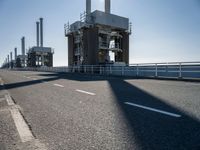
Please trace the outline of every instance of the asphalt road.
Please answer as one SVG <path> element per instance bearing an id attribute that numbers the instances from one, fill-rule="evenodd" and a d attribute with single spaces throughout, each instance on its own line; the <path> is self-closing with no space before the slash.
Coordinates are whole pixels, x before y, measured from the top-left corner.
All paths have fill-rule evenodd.
<path id="1" fill-rule="evenodd" d="M 76 74 L 69 74 L 22 71 L 10 71 L 0 70 L 0 76 L 5 83 L 5 88 L 8 90 L 16 104 L 21 107 L 21 111 L 32 132 L 36 138 L 46 145 L 49 150 L 65 150 L 89 149 L 93 150 L 98 149 L 107 150 L 180 150 L 200 150 L 200 83 L 191 82 L 142 79 L 126 79 L 114 77 L 93 76 Z"/>

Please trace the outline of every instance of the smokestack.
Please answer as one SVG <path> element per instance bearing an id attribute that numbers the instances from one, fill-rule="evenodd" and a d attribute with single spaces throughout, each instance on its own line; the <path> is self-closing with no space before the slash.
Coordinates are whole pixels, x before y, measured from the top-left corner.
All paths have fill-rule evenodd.
<path id="1" fill-rule="evenodd" d="M 22 55 L 25 55 L 25 37 L 22 37 L 21 41 L 21 45 Z"/>
<path id="2" fill-rule="evenodd" d="M 12 52 L 10 52 L 10 58 L 11 60 L 10 61 L 12 62 Z"/>
<path id="3" fill-rule="evenodd" d="M 14 49 L 15 55 L 15 61 L 17 58 L 17 48 Z"/>
<path id="4" fill-rule="evenodd" d="M 86 0 L 86 14 L 90 14 L 91 12 L 91 0 Z"/>
<path id="5" fill-rule="evenodd" d="M 40 18 L 40 46 L 43 47 L 43 18 Z"/>
<path id="6" fill-rule="evenodd" d="M 39 46 L 39 22 L 36 22 L 36 40 L 37 44 L 36 42 L 38 48 Z"/>
<path id="7" fill-rule="evenodd" d="M 7 57 L 8 61 L 8 65 L 10 61 L 9 58 L 9 54 Z"/>
<path id="8" fill-rule="evenodd" d="M 109 13 L 110 15 L 111 9 L 110 11 L 111 7 L 111 3 L 110 0 L 105 0 L 105 13 Z"/>

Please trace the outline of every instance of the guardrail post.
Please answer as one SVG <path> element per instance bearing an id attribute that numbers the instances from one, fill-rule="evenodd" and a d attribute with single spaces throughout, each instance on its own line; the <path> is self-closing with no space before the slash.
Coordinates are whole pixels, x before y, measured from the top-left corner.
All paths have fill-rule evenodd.
<path id="1" fill-rule="evenodd" d="M 110 74 L 112 74 L 112 69 L 111 64 L 109 68 L 110 68 Z"/>
<path id="2" fill-rule="evenodd" d="M 94 71 L 93 64 L 91 68 L 92 74 L 94 74 Z"/>
<path id="3" fill-rule="evenodd" d="M 139 76 L 139 67 L 137 63 L 136 70 L 136 76 Z"/>
<path id="4" fill-rule="evenodd" d="M 80 66 L 78 66 L 78 73 L 80 73 Z"/>
<path id="5" fill-rule="evenodd" d="M 84 73 L 86 73 L 87 69 L 86 71 L 86 66 L 84 66 Z"/>
<path id="6" fill-rule="evenodd" d="M 182 65 L 183 64 L 179 63 L 179 78 L 182 78 Z"/>
<path id="7" fill-rule="evenodd" d="M 100 65 L 100 74 L 102 74 L 102 69 Z"/>
<path id="8" fill-rule="evenodd" d="M 158 68 L 156 63 L 155 66 L 155 77 L 158 77 Z"/>
<path id="9" fill-rule="evenodd" d="M 124 66 L 121 67 L 122 77 L 124 74 Z"/>

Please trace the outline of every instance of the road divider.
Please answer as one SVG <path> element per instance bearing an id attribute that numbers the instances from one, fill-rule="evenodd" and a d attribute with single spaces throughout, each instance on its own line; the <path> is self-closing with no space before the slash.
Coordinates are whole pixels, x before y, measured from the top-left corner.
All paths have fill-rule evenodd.
<path id="1" fill-rule="evenodd" d="M 136 107 L 151 111 L 159 113 L 173 117 L 179 118 L 180 116 L 181 118 L 181 115 L 169 112 L 157 109 L 145 106 L 137 104 L 136 104 L 129 102 L 125 102 L 124 104 Z"/>

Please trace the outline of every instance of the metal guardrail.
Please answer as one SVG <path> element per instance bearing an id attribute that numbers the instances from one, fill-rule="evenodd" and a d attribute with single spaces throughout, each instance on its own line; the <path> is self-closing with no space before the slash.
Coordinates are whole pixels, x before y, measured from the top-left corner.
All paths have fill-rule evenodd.
<path id="1" fill-rule="evenodd" d="M 31 68 L 26 68 L 20 70 L 40 71 L 61 72 L 68 72 L 93 74 L 108 75 L 124 76 L 143 77 L 152 77 L 159 78 L 157 77 L 177 78 L 185 78 L 196 79 L 200 79 L 200 62 L 172 62 L 168 63 L 150 63 L 136 64 L 132 64 L 128 66 L 124 66 L 104 65 L 84 65 L 80 66 L 60 67 L 51 67 Z"/>

